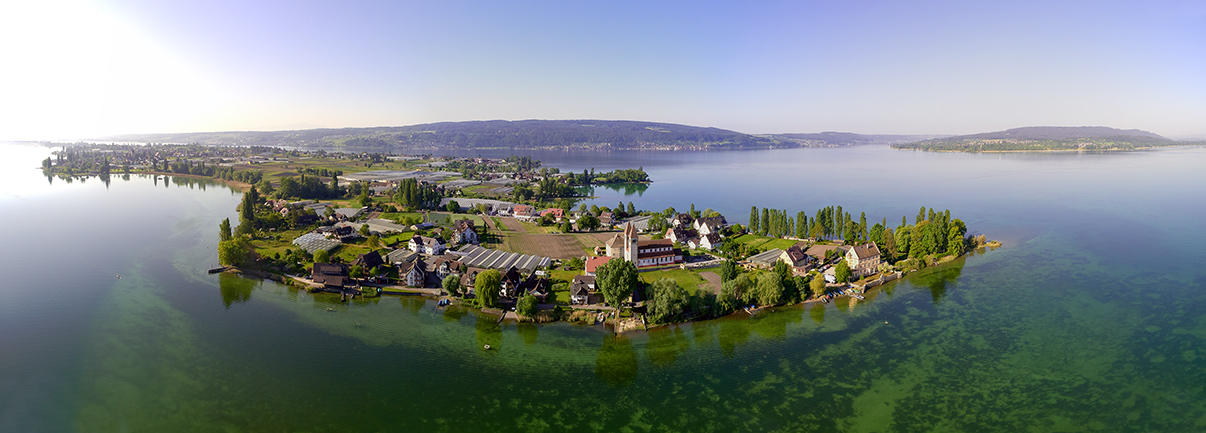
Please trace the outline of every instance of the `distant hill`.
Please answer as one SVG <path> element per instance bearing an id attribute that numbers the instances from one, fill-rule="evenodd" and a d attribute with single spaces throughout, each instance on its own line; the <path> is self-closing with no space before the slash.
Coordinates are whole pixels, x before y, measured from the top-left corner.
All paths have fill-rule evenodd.
<path id="1" fill-rule="evenodd" d="M 890 144 L 907 143 L 944 137 L 944 135 L 870 135 L 842 132 L 830 132 L 774 134 L 773 136 L 787 139 L 820 143 L 824 145 L 831 146 L 882 144 Z"/>
<path id="2" fill-rule="evenodd" d="M 197 143 L 211 145 L 221 145 L 379 148 L 383 149 L 400 148 L 436 149 L 441 148 L 595 148 L 629 149 L 646 148 L 681 149 L 795 147 L 808 145 L 801 140 L 772 136 L 757 136 L 717 128 L 637 121 L 572 120 L 530 120 L 516 121 L 495 120 L 489 121 L 446 122 L 406 126 L 257 132 L 253 131 L 229 132 L 125 135 L 107 138 L 114 140 L 137 142 Z"/>
<path id="3" fill-rule="evenodd" d="M 192 143 L 215 145 L 322 147 L 346 147 L 360 149 L 470 149 L 474 148 L 555 149 L 577 148 L 586 149 L 669 149 L 686 150 L 839 146 L 867 144 L 889 144 L 929 139 L 937 136 L 870 135 L 833 132 L 806 134 L 747 134 L 718 128 L 638 121 L 574 120 L 528 120 L 516 121 L 495 120 L 489 121 L 445 122 L 406 126 L 278 131 L 246 131 L 191 133 L 137 134 L 107 137 L 116 141 L 166 143 Z"/>
<path id="4" fill-rule="evenodd" d="M 984 152 L 1017 151 L 1076 150 L 1125 150 L 1164 146 L 1189 144 L 1188 143 L 1172 140 L 1150 132 L 1132 129 L 1127 130 L 1105 127 L 1044 127 L 1024 127 L 995 132 L 939 138 L 908 143 L 893 144 L 892 148 L 933 151 Z"/>

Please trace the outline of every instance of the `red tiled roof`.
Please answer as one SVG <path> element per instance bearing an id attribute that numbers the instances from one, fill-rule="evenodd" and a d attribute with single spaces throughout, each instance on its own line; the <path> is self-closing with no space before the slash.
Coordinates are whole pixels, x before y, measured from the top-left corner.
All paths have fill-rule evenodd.
<path id="1" fill-rule="evenodd" d="M 594 273 L 598 267 L 610 261 L 613 257 L 604 256 L 599 257 L 592 257 L 587 260 L 585 264 L 585 271 L 589 273 Z"/>

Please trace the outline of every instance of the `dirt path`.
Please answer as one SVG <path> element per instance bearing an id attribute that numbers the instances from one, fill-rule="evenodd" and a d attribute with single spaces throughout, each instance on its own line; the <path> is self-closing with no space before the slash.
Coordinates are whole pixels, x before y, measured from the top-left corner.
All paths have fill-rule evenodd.
<path id="1" fill-rule="evenodd" d="M 721 289 L 722 279 L 719 275 L 713 272 L 709 271 L 705 271 L 698 274 L 698 275 L 706 280 L 709 284 L 698 286 L 702 289 L 705 288 L 709 288 L 714 294 L 719 294 Z"/>

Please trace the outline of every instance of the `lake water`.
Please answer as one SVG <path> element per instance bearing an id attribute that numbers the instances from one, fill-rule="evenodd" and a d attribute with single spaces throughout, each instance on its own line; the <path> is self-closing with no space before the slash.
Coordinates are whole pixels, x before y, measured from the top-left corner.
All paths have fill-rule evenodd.
<path id="1" fill-rule="evenodd" d="M 685 153 L 647 152 L 538 152 L 545 164 L 572 170 L 644 167 L 655 182 L 641 193 L 598 189 L 599 203 L 612 206 L 620 200 L 647 209 L 711 207 L 742 223 L 753 205 L 809 212 L 831 204 L 894 225 L 923 205 L 944 209 L 1006 246 L 884 287 L 857 304 L 780 308 L 773 313 L 681 325 L 620 337 L 581 326 L 495 324 L 491 317 L 461 310 L 436 311 L 434 303 L 415 297 L 386 297 L 342 304 L 333 296 L 307 294 L 269 282 L 205 273 L 216 261 L 217 224 L 234 213 L 240 195 L 219 184 L 138 176 L 86 181 L 49 180 L 34 168 L 49 152 L 44 148 L 0 144 L 0 217 L 6 230 L 0 311 L 0 431 L 847 431 L 851 432 L 1012 431 L 1206 431 L 1206 256 L 1206 148 L 1107 154 L 943 154 L 895 151 L 881 147 Z"/>

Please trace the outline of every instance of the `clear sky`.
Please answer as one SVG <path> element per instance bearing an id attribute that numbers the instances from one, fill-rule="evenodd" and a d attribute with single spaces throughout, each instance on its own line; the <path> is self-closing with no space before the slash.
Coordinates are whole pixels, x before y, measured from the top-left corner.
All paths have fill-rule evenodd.
<path id="1" fill-rule="evenodd" d="M 712 126 L 750 133 L 842 131 L 865 133 L 962 134 L 1036 125 L 1094 125 L 1142 129 L 1173 137 L 1206 134 L 1206 1 L 789 1 L 785 2 L 635 1 L 441 1 L 0 0 L 0 139 L 67 139 L 126 133 L 296 129 L 318 127 L 377 126 L 483 119 L 629 119 Z"/>

